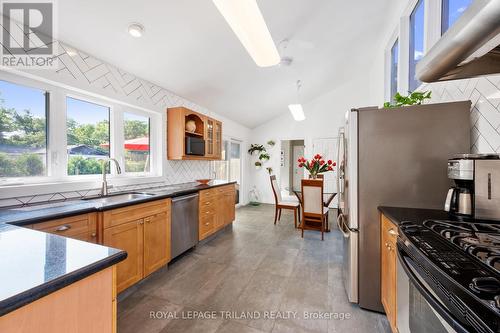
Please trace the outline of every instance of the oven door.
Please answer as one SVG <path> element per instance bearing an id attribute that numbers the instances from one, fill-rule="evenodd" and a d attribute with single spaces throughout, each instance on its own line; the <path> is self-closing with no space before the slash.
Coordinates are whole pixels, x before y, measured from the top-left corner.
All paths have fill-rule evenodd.
<path id="1" fill-rule="evenodd" d="M 420 275 L 413 259 L 406 255 L 401 244 L 398 244 L 397 283 L 397 326 L 399 333 L 417 333 L 468 332 L 453 316 L 435 294 L 430 287 Z"/>

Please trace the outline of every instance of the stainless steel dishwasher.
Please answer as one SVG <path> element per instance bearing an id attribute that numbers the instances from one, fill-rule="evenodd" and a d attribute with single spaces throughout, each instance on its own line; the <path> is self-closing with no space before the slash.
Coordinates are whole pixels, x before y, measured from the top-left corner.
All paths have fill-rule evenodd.
<path id="1" fill-rule="evenodd" d="M 171 242 L 171 255 L 172 259 L 183 253 L 193 247 L 198 243 L 198 193 L 193 194 L 176 197 L 172 199 Z"/>

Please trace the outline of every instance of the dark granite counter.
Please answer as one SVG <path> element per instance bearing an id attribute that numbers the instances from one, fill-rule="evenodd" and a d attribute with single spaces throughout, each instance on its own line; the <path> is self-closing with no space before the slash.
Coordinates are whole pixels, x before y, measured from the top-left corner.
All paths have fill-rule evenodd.
<path id="1" fill-rule="evenodd" d="M 200 185 L 196 183 L 179 184 L 170 186 L 147 189 L 132 192 L 142 192 L 150 194 L 149 196 L 130 200 L 126 200 L 107 203 L 102 203 L 97 196 L 94 200 L 88 198 L 84 200 L 78 199 L 46 204 L 29 206 L 25 207 L 0 210 L 0 224 L 5 223 L 13 224 L 19 226 L 36 223 L 86 213 L 113 209 L 133 204 L 137 204 L 156 200 L 184 195 L 197 192 L 200 190 L 236 183 L 234 182 L 220 181 L 213 181 L 206 185 Z M 112 193 L 115 195 L 120 193 Z"/>
<path id="2" fill-rule="evenodd" d="M 448 213 L 443 210 L 427 209 L 411 208 L 393 207 L 381 206 L 377 208 L 381 212 L 393 222 L 397 225 L 403 221 L 411 221 L 415 224 L 422 224 L 426 220 L 437 220 L 460 221 L 471 222 L 476 223 L 480 222 L 489 223 L 500 223 L 500 222 L 496 221 L 488 221 L 465 217 L 456 216 Z"/>
<path id="3" fill-rule="evenodd" d="M 456 220 L 456 218 L 446 212 L 442 210 L 428 209 L 412 208 L 392 207 L 381 206 L 377 208 L 381 212 L 394 223 L 398 226 L 401 221 L 411 221 L 417 224 L 422 224 L 426 220 L 432 219 L 441 220 Z"/>
<path id="4" fill-rule="evenodd" d="M 12 311 L 51 293 L 119 262 L 125 259 L 127 255 L 124 251 L 42 232 L 0 223 L 0 316 Z"/>
<path id="5" fill-rule="evenodd" d="M 135 204 L 193 193 L 202 190 L 234 183 L 223 181 L 213 181 L 207 185 L 198 185 L 194 183 L 174 185 L 161 188 L 142 189 L 141 192 L 149 193 L 148 197 L 104 203 L 99 198 L 83 200 L 75 200 L 16 208 L 0 210 L 0 316 L 12 311 L 75 282 L 113 265 L 125 259 L 128 254 L 124 251 L 25 228 L 20 226 L 84 213 L 107 210 Z"/>

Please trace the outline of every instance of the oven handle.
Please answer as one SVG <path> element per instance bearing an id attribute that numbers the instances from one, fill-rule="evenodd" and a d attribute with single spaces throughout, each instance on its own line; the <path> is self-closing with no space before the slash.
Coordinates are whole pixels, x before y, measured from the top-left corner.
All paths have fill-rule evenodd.
<path id="1" fill-rule="evenodd" d="M 446 322 L 458 333 L 469 333 L 469 330 L 463 327 L 459 321 L 431 294 L 415 275 L 408 265 L 407 260 L 413 260 L 406 254 L 402 246 L 398 240 L 397 245 L 398 254 L 397 256 L 408 278 L 415 286 L 418 290 L 424 297 L 434 310 L 441 315 Z"/>

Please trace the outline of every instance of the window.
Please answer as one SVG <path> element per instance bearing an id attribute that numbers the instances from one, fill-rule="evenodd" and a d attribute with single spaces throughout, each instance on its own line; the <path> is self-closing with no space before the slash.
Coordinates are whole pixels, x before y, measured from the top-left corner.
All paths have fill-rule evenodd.
<path id="1" fill-rule="evenodd" d="M 472 0 L 442 0 L 442 8 L 441 27 L 441 31 L 443 35 L 462 14 L 469 6 L 472 2 Z"/>
<path id="2" fill-rule="evenodd" d="M 124 150 L 125 172 L 150 172 L 150 118 L 129 113 L 124 113 Z"/>
<path id="3" fill-rule="evenodd" d="M 67 171 L 68 175 L 77 175 L 98 174 L 102 172 L 100 160 L 110 156 L 110 129 L 109 131 L 110 108 L 105 106 L 69 97 L 66 97 L 67 124 L 67 148 L 68 160 Z"/>
<path id="4" fill-rule="evenodd" d="M 409 90 L 412 91 L 416 90 L 421 83 L 415 77 L 415 73 L 416 65 L 423 56 L 424 52 L 424 0 L 419 0 L 410 17 L 410 48 L 409 71 Z"/>
<path id="5" fill-rule="evenodd" d="M 397 93 L 398 89 L 397 83 L 398 79 L 398 65 L 399 45 L 399 41 L 397 38 L 391 49 L 390 76 L 390 95 L 392 101 L 394 99 L 394 95 Z"/>
<path id="6" fill-rule="evenodd" d="M 47 107 L 49 94 L 45 91 L 15 84 L 0 80 L 0 178 L 15 177 L 24 177 L 43 176 L 47 174 Z"/>

